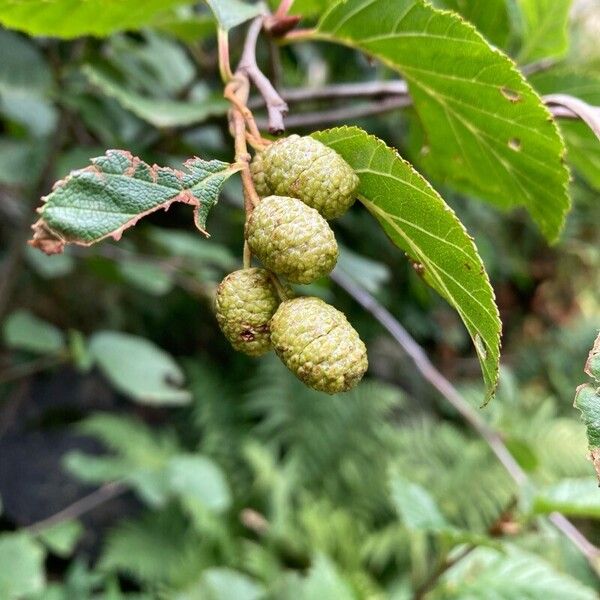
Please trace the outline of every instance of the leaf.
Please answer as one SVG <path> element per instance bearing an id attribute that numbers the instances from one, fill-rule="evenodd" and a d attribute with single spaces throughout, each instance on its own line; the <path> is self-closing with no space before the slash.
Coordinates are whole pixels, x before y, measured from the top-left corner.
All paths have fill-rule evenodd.
<path id="1" fill-rule="evenodd" d="M 229 508 L 231 501 L 231 492 L 221 470 L 214 462 L 203 456 L 190 454 L 180 454 L 172 458 L 167 466 L 168 478 L 170 489 L 181 497 L 186 504 L 196 504 L 214 511 L 221 512 Z"/>
<path id="2" fill-rule="evenodd" d="M 171 356 L 146 339 L 118 332 L 105 331 L 93 334 L 89 346 L 90 354 L 94 357 L 102 372 L 116 389 L 139 403 L 154 405 L 179 405 L 188 403 L 191 399 L 191 394 L 186 390 L 180 388 L 184 380 L 183 372 Z"/>
<path id="3" fill-rule="evenodd" d="M 574 407 L 580 410 L 582 419 L 586 426 L 589 449 L 589 457 L 593 464 L 600 482 L 600 387 L 598 387 L 600 380 L 600 375 L 598 365 L 598 357 L 600 354 L 600 334 L 599 334 L 590 353 L 585 367 L 586 373 L 595 378 L 596 380 L 595 384 L 582 384 L 577 388 L 574 403 Z"/>
<path id="4" fill-rule="evenodd" d="M 564 146 L 548 110 L 508 57 L 489 45 L 474 28 L 452 13 L 435 10 L 421 0 L 351 0 L 338 4 L 323 17 L 315 34 L 309 37 L 341 43 L 368 53 L 402 74 L 407 80 L 415 108 L 427 135 L 427 141 L 422 150 L 424 163 L 437 176 L 450 182 L 459 189 L 505 208 L 525 206 L 548 239 L 556 240 L 563 225 L 565 215 L 570 205 L 566 187 L 569 175 L 562 161 Z"/>
<path id="5" fill-rule="evenodd" d="M 0 63 L 0 113 L 4 113 L 9 119 L 19 122 L 33 134 L 39 136 L 47 135 L 54 129 L 57 118 L 55 109 L 48 98 L 52 83 L 51 71 L 43 56 L 32 42 L 10 31 L 0 30 L 0 55 L 2 59 Z M 2 16 L 0 7 L 0 21 Z"/>
<path id="6" fill-rule="evenodd" d="M 252 4 L 238 0 L 206 0 L 216 17 L 221 29 L 226 31 L 243 23 L 248 20 L 253 18 L 264 12 L 264 8 L 260 2 Z"/>
<path id="7" fill-rule="evenodd" d="M 340 252 L 337 265 L 345 274 L 372 294 L 376 294 L 390 279 L 390 271 L 387 265 L 371 259 L 354 252 L 340 243 L 338 243 Z"/>
<path id="8" fill-rule="evenodd" d="M 439 0 L 433 3 L 441 8 L 446 8 L 457 12 L 466 20 L 475 25 L 478 30 L 488 41 L 501 48 L 506 46 L 510 33 L 511 27 L 509 14 L 506 0 L 487 0 L 483 2 L 473 0 L 465 2 L 464 0 Z"/>
<path id="9" fill-rule="evenodd" d="M 166 11 L 172 7 L 184 4 L 191 4 L 193 0 L 147 0 L 141 3 L 137 0 L 121 0 L 109 2 L 104 0 L 37 0 L 0 0 L 0 23 L 10 29 L 17 29 L 32 35 L 53 36 L 67 39 L 88 35 L 103 37 L 117 31 L 136 30 L 153 21 L 158 13 Z"/>
<path id="10" fill-rule="evenodd" d="M 523 42 L 517 58 L 520 63 L 532 62 L 538 59 L 564 56 L 568 47 L 568 21 L 572 0 L 516 0 L 521 10 L 523 25 L 522 37 Z"/>
<path id="11" fill-rule="evenodd" d="M 583 585 L 573 577 L 555 570 L 551 565 L 535 555 L 508 546 L 504 552 L 486 548 L 477 548 L 449 569 L 442 577 L 439 584 L 430 595 L 431 600 L 449 599 L 464 600 L 514 599 L 543 600 L 592 600 L 597 598 L 596 593 L 590 588 Z"/>
<path id="12" fill-rule="evenodd" d="M 580 517 L 588 517 L 600 519 L 600 491 L 597 481 L 593 478 L 580 478 L 576 479 L 565 479 L 556 484 L 537 490 L 533 500 L 533 512 L 540 514 L 547 514 L 557 511 L 569 516 Z"/>
<path id="13" fill-rule="evenodd" d="M 178 15 L 172 15 L 167 18 L 163 16 L 153 25 L 158 30 L 174 37 L 188 44 L 196 43 L 201 40 L 214 36 L 216 32 L 215 20 L 211 16 L 203 14 L 196 14 L 192 12 L 183 16 Z"/>
<path id="14" fill-rule="evenodd" d="M 413 530 L 436 531 L 443 529 L 448 526 L 435 501 L 429 494 L 425 488 L 398 475 L 394 475 L 390 482 L 392 503 L 399 514 L 405 526 L 409 529 Z"/>
<path id="15" fill-rule="evenodd" d="M 7 317 L 3 329 L 4 340 L 7 347 L 37 354 L 54 354 L 59 353 L 65 349 L 65 341 L 63 333 L 55 326 L 38 318 L 27 310 L 18 310 Z"/>
<path id="16" fill-rule="evenodd" d="M 600 105 L 600 78 L 596 72 L 579 70 L 570 65 L 563 65 L 531 75 L 530 80 L 536 89 L 543 94 L 562 93 L 572 95 L 592 105 Z M 578 120 L 561 119 L 558 124 L 567 145 L 567 159 L 595 189 L 600 190 L 600 144 L 596 136 L 586 124 Z"/>
<path id="17" fill-rule="evenodd" d="M 376 138 L 355 127 L 343 127 L 313 134 L 318 139 L 338 152 L 359 175 L 358 197 L 379 222 L 392 241 L 416 263 L 418 271 L 426 282 L 445 298 L 460 314 L 474 342 L 481 366 L 489 397 L 493 394 L 498 378 L 501 326 L 492 288 L 475 246 L 457 217 L 430 185 L 395 151 Z"/>
<path id="18" fill-rule="evenodd" d="M 132 259 L 130 260 L 120 260 L 118 263 L 118 270 L 121 275 L 127 282 L 141 291 L 153 296 L 159 297 L 163 296 L 172 290 L 174 286 L 173 274 L 169 271 L 165 271 L 161 266 L 148 262 Z"/>
<path id="19" fill-rule="evenodd" d="M 321 598 L 329 598 L 339 600 L 354 600 L 355 596 L 349 586 L 343 579 L 338 572 L 333 562 L 326 556 L 322 554 L 318 554 L 314 559 L 306 577 L 302 582 L 298 595 L 303 600 L 309 600 Z"/>
<path id="20" fill-rule="evenodd" d="M 16 600 L 26 595 L 34 594 L 42 591 L 45 579 L 43 567 L 44 554 L 42 548 L 27 535 L 23 533 L 5 533 L 0 536 L 0 598 L 8 600 Z"/>
<path id="21" fill-rule="evenodd" d="M 158 128 L 179 127 L 199 123 L 210 117 L 223 115 L 227 112 L 228 106 L 227 102 L 221 97 L 207 98 L 200 101 L 180 101 L 146 97 L 126 88 L 94 67 L 88 65 L 82 70 L 88 79 L 106 95 L 115 99 L 125 108 L 131 111 L 137 116 Z"/>
<path id="22" fill-rule="evenodd" d="M 264 597 L 264 589 L 262 585 L 247 575 L 235 570 L 224 567 L 214 567 L 204 570 L 200 581 L 186 591 L 177 595 L 174 600 L 257 600 Z"/>
<path id="23" fill-rule="evenodd" d="M 193 205 L 195 225 L 203 232 L 209 211 L 216 202 L 221 188 L 226 179 L 239 169 L 235 166 L 217 160 L 205 161 L 196 157 L 184 162 L 185 172 L 155 165 L 151 166 L 124 150 L 108 150 L 104 156 L 92 159 L 92 165 L 71 173 L 68 177 L 56 183 L 51 193 L 43 199 L 43 205 L 37 210 L 42 217 L 33 225 L 34 235 L 30 243 L 48 254 L 61 253 L 68 242 L 88 247 L 108 237 L 118 240 L 126 229 L 136 224 L 139 219 L 161 208 L 167 210 L 174 201 Z"/>
<path id="24" fill-rule="evenodd" d="M 76 520 L 71 520 L 58 523 L 43 531 L 39 535 L 39 539 L 49 548 L 51 552 L 60 557 L 67 558 L 72 554 L 76 545 L 83 533 L 84 529 L 80 522 Z"/>

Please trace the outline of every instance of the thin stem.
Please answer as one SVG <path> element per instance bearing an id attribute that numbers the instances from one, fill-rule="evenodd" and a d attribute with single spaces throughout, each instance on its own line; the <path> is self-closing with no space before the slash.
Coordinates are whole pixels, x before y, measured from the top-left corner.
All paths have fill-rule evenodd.
<path id="1" fill-rule="evenodd" d="M 78 518 L 108 501 L 125 493 L 128 489 L 125 485 L 119 482 L 109 482 L 88 495 L 78 500 L 57 513 L 49 517 L 24 528 L 24 530 L 32 535 L 36 535 L 47 529 L 63 522 Z"/>
<path id="2" fill-rule="evenodd" d="M 273 16 L 277 19 L 284 17 L 288 14 L 293 4 L 294 0 L 281 0 L 281 1 L 276 11 Z"/>
<path id="3" fill-rule="evenodd" d="M 256 59 L 256 47 L 259 34 L 263 26 L 263 16 L 256 18 L 249 27 L 241 59 L 238 68 L 238 72 L 244 73 L 250 78 L 264 98 L 268 114 L 268 129 L 273 134 L 282 134 L 285 130 L 283 118 L 288 112 L 288 107 L 285 101 L 281 97 L 268 78 L 262 72 L 259 68 Z"/>
<path id="4" fill-rule="evenodd" d="M 412 360 L 420 373 L 457 411 L 472 428 L 481 436 L 516 483 L 521 486 L 529 482 L 529 478 L 514 458 L 504 443 L 501 434 L 490 427 L 469 404 L 448 379 L 443 376 L 430 361 L 425 352 L 403 326 L 394 318 L 392 314 L 369 293 L 337 268 L 332 274 L 332 279 L 378 320 Z M 579 550 L 586 558 L 594 570 L 598 572 L 600 557 L 600 550 L 590 542 L 560 513 L 552 513 L 549 519 Z"/>
<path id="5" fill-rule="evenodd" d="M 243 269 L 247 269 L 251 267 L 252 259 L 252 254 L 248 243 L 247 240 L 244 240 L 243 253 Z"/>
<path id="6" fill-rule="evenodd" d="M 0 384 L 4 384 L 41 372 L 66 362 L 67 357 L 63 355 L 53 355 L 49 356 L 45 356 L 35 360 L 25 363 L 19 364 L 0 372 Z"/>
<path id="7" fill-rule="evenodd" d="M 556 111 L 556 108 L 568 109 L 575 117 L 584 121 L 596 136 L 600 140 L 600 107 L 592 106 L 576 97 L 566 94 L 551 94 L 543 97 L 544 102 L 550 107 L 551 113 L 554 109 L 555 116 L 560 116 Z M 569 116 L 564 114 L 559 114 L 562 116 Z"/>
<path id="8" fill-rule="evenodd" d="M 392 81 L 375 81 L 360 83 L 350 83 L 326 85 L 312 88 L 298 88 L 282 89 L 280 93 L 284 100 L 289 103 L 301 102 L 318 100 L 339 99 L 343 99 L 355 97 L 373 97 L 393 95 L 408 95 L 408 86 L 406 82 L 402 80 L 394 80 Z M 264 106 L 264 99 L 261 97 L 256 97 L 251 99 L 248 105 L 252 108 Z"/>
<path id="9" fill-rule="evenodd" d="M 233 78 L 233 74 L 231 70 L 230 63 L 228 33 L 219 27 L 218 32 L 218 46 L 219 70 L 221 78 L 224 83 L 228 83 Z"/>
<path id="10" fill-rule="evenodd" d="M 391 96 L 371 103 L 353 106 L 341 107 L 328 110 L 299 114 L 295 114 L 286 118 L 287 127 L 309 127 L 326 124 L 349 121 L 354 119 L 381 114 L 409 106 L 412 100 L 407 96 L 401 96 L 395 97 Z M 262 120 L 257 118 L 257 123 L 260 128 L 267 124 Z"/>

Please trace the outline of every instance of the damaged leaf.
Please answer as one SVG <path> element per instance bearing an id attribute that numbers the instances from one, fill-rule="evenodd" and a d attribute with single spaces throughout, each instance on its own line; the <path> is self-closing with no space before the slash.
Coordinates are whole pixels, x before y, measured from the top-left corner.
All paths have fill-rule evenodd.
<path id="1" fill-rule="evenodd" d="M 209 211 L 216 202 L 223 184 L 228 177 L 238 170 L 238 166 L 216 160 L 207 161 L 197 158 L 189 159 L 184 165 L 184 171 L 155 165 L 151 166 L 124 150 L 108 150 L 105 155 L 91 160 L 92 164 L 84 169 L 78 170 L 56 183 L 51 193 L 42 199 L 44 203 L 38 210 L 40 218 L 33 226 L 34 234 L 30 244 L 48 254 L 61 253 L 67 243 L 89 246 L 108 237 L 118 240 L 126 229 L 133 226 L 143 217 L 161 208 L 167 210 L 173 202 L 182 202 L 194 206 L 194 220 L 198 229 L 205 234 L 205 223 Z"/>

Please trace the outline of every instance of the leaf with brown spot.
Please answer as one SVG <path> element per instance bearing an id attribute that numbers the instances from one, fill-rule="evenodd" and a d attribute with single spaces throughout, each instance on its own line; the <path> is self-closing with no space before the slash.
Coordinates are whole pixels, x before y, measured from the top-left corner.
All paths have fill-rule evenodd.
<path id="1" fill-rule="evenodd" d="M 183 171 L 155 165 L 151 166 L 124 150 L 108 150 L 104 156 L 93 158 L 90 166 L 73 172 L 64 179 L 55 184 L 51 193 L 42 199 L 44 203 L 38 210 L 41 218 L 32 226 L 34 234 L 30 244 L 48 254 L 61 253 L 67 243 L 89 246 L 108 237 L 118 240 L 124 231 L 138 222 L 141 218 L 161 208 L 167 210 L 173 202 L 182 202 L 194 206 L 194 220 L 198 229 L 205 234 L 205 225 L 208 212 L 216 202 L 222 186 L 228 177 L 239 170 L 238 166 L 216 160 L 206 161 L 195 157 L 185 162 Z"/>

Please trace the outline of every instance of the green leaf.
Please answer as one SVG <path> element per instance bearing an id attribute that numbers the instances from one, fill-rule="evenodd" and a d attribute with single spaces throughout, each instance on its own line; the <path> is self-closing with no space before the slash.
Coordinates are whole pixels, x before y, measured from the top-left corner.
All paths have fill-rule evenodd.
<path id="1" fill-rule="evenodd" d="M 174 286 L 173 274 L 169 271 L 165 271 L 161 266 L 148 262 L 133 259 L 129 260 L 122 260 L 118 262 L 118 269 L 122 277 L 130 284 L 143 292 L 158 297 L 163 296 L 172 290 Z"/>
<path id="2" fill-rule="evenodd" d="M 446 528 L 447 524 L 436 503 L 425 488 L 398 475 L 394 475 L 390 481 L 392 503 L 399 514 L 405 526 L 409 529 L 413 530 L 436 531 Z"/>
<path id="3" fill-rule="evenodd" d="M 189 589 L 177 595 L 174 600 L 257 600 L 264 596 L 264 587 L 247 575 L 235 570 L 224 567 L 213 567 L 203 571 L 201 580 Z"/>
<path id="4" fill-rule="evenodd" d="M 84 529 L 80 522 L 76 520 L 71 520 L 58 523 L 40 533 L 39 538 L 50 550 L 50 551 L 58 556 L 65 558 L 72 554 L 76 545 L 83 533 Z"/>
<path id="5" fill-rule="evenodd" d="M 588 517 L 600 519 L 600 491 L 597 480 L 593 478 L 581 478 L 577 479 L 565 479 L 555 484 L 537 490 L 533 500 L 533 512 L 540 514 L 547 514 L 557 511 L 569 516 L 582 517 Z"/>
<path id="6" fill-rule="evenodd" d="M 438 177 L 446 180 L 459 189 L 505 208 L 525 206 L 548 239 L 554 240 L 559 236 L 569 204 L 566 186 L 570 174 L 562 161 L 564 146 L 548 110 L 508 57 L 489 45 L 476 30 L 455 14 L 436 10 L 421 0 L 350 0 L 337 5 L 324 16 L 313 38 L 337 42 L 366 52 L 402 74 L 407 80 L 416 111 L 425 129 L 427 140 L 422 150 L 424 164 Z"/>
<path id="7" fill-rule="evenodd" d="M 192 12 L 183 16 L 178 14 L 167 17 L 162 16 L 153 24 L 155 29 L 170 35 L 186 43 L 191 44 L 196 43 L 204 39 L 214 36 L 216 32 L 215 20 L 211 16 L 203 14 L 196 14 Z"/>
<path id="8" fill-rule="evenodd" d="M 146 339 L 117 332 L 105 331 L 94 334 L 90 340 L 89 349 L 103 373 L 117 390 L 140 403 L 154 405 L 179 405 L 188 403 L 191 399 L 190 392 L 180 388 L 184 380 L 183 372 L 171 356 Z"/>
<path id="9" fill-rule="evenodd" d="M 492 288 L 475 246 L 457 217 L 430 185 L 395 151 L 376 138 L 355 127 L 343 127 L 313 134 L 318 139 L 338 152 L 359 175 L 358 197 L 379 222 L 392 241 L 403 250 L 416 263 L 418 271 L 426 282 L 445 298 L 460 314 L 475 344 L 489 396 L 493 395 L 498 377 L 501 326 Z"/>
<path id="10" fill-rule="evenodd" d="M 13 32 L 0 29 L 0 55 L 2 59 L 0 63 L 0 112 L 10 119 L 19 122 L 35 135 L 42 136 L 49 134 L 54 128 L 57 120 L 56 111 L 48 99 L 52 81 L 51 71 L 43 56 L 32 42 Z M 1 11 L 2 0 L 0 0 L 0 21 L 2 17 Z"/>
<path id="11" fill-rule="evenodd" d="M 108 150 L 104 156 L 92 159 L 92 165 L 74 172 L 56 184 L 38 211 L 42 217 L 34 224 L 34 237 L 30 244 L 49 254 L 60 253 L 68 242 L 88 247 L 108 237 L 118 240 L 126 229 L 136 224 L 139 219 L 159 209 L 168 209 L 174 201 L 193 205 L 195 225 L 203 232 L 209 211 L 216 202 L 222 186 L 226 179 L 239 169 L 235 166 L 217 160 L 205 161 L 195 157 L 185 162 L 185 172 L 165 167 L 151 166 L 124 150 Z"/>
<path id="12" fill-rule="evenodd" d="M 600 105 L 600 77 L 596 72 L 579 70 L 571 65 L 561 65 L 545 71 L 541 71 L 531 76 L 530 80 L 536 89 L 543 94 L 562 93 L 572 95 L 592 105 Z M 595 189 L 600 190 L 600 143 L 597 137 L 586 124 L 578 120 L 560 119 L 558 124 L 567 146 L 567 159 Z"/>
<path id="13" fill-rule="evenodd" d="M 23 186 L 31 184 L 32 178 L 40 172 L 43 162 L 44 154 L 40 149 L 44 147 L 37 143 L 32 143 L 28 141 L 2 138 L 0 141 L 0 183 L 9 186 Z"/>
<path id="14" fill-rule="evenodd" d="M 479 31 L 488 41 L 501 48 L 505 47 L 511 31 L 511 24 L 506 0 L 485 0 L 485 2 L 474 0 L 465 2 L 464 0 L 439 0 L 432 2 L 442 8 L 446 8 L 457 12 L 466 20 L 476 26 Z"/>
<path id="15" fill-rule="evenodd" d="M 487 548 L 477 548 L 447 571 L 441 579 L 439 584 L 430 596 L 431 600 L 466 600 L 512 599 L 545 600 L 592 600 L 597 598 L 596 593 L 569 575 L 557 571 L 549 564 L 535 555 L 508 546 L 503 552 Z"/>
<path id="16" fill-rule="evenodd" d="M 104 0 L 87 0 L 83 2 L 79 0 L 0 0 L 0 23 L 10 29 L 17 29 L 32 35 L 50 36 L 64 38 L 72 38 L 88 35 L 103 37 L 117 31 L 136 30 L 152 22 L 157 14 L 178 5 L 191 4 L 193 0 L 147 0 L 141 3 L 136 0 L 123 0 L 108 2 Z"/>
<path id="17" fill-rule="evenodd" d="M 0 598 L 7 600 L 16 600 L 22 598 L 26 595 L 34 594 L 42 591 L 45 579 L 43 567 L 44 555 L 42 548 L 27 535 L 22 533 L 0 535 Z"/>
<path id="18" fill-rule="evenodd" d="M 63 333 L 56 327 L 25 310 L 19 310 L 6 317 L 3 328 L 3 336 L 7 347 L 37 354 L 55 354 L 65 350 L 65 341 Z"/>
<path id="19" fill-rule="evenodd" d="M 167 477 L 171 491 L 180 496 L 187 506 L 199 505 L 201 507 L 217 512 L 221 512 L 229 508 L 231 501 L 231 493 L 229 487 L 221 470 L 214 462 L 203 456 L 191 454 L 180 454 L 173 457 L 167 465 Z"/>
<path id="20" fill-rule="evenodd" d="M 226 31 L 243 23 L 248 20 L 260 15 L 264 10 L 261 2 L 251 4 L 238 0 L 206 0 L 218 21 L 220 28 Z"/>
<path id="21" fill-rule="evenodd" d="M 518 56 L 518 61 L 522 63 L 531 62 L 538 59 L 564 56 L 568 48 L 568 21 L 572 0 L 516 0 L 521 10 L 523 25 L 522 37 L 523 41 Z"/>
<path id="22" fill-rule="evenodd" d="M 590 452 L 589 457 L 593 464 L 600 481 L 600 368 L 599 364 L 600 348 L 600 333 L 596 339 L 585 366 L 585 372 L 596 380 L 595 384 L 584 384 L 577 387 L 574 405 L 581 413 L 581 417 L 586 426 L 588 442 Z"/>
<path id="23" fill-rule="evenodd" d="M 115 99 L 125 108 L 131 111 L 137 116 L 158 128 L 171 127 L 179 127 L 199 123 L 210 117 L 223 115 L 227 112 L 228 106 L 227 102 L 221 97 L 210 98 L 194 101 L 183 101 L 146 97 L 124 87 L 120 83 L 104 74 L 96 68 L 88 65 L 83 70 L 88 79 L 106 95 Z"/>
<path id="24" fill-rule="evenodd" d="M 311 567 L 298 592 L 298 596 L 303 600 L 309 600 L 321 598 L 329 598 L 339 600 L 354 600 L 355 596 L 350 587 L 339 574 L 333 562 L 326 556 L 322 554 L 318 554 L 313 561 Z"/>

